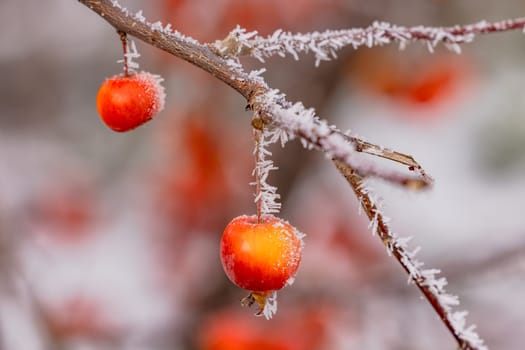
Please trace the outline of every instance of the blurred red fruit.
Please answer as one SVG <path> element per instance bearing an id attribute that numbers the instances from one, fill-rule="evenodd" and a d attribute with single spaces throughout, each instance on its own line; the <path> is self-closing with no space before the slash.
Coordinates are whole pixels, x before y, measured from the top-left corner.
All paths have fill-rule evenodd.
<path id="1" fill-rule="evenodd" d="M 92 232 L 91 228 L 96 218 L 98 207 L 95 191 L 92 185 L 88 185 L 69 180 L 67 177 L 59 180 L 54 178 L 54 182 L 59 182 L 61 185 L 52 185 L 44 191 L 38 194 L 31 204 L 31 221 L 35 226 L 36 232 L 43 233 L 50 238 L 63 242 L 75 242 L 87 236 Z"/>
<path id="2" fill-rule="evenodd" d="M 190 228 L 215 228 L 218 223 L 223 221 L 223 211 L 229 207 L 224 204 L 230 202 L 231 189 L 226 177 L 227 166 L 228 162 L 224 149 L 228 139 L 221 140 L 215 128 L 210 126 L 208 118 L 196 113 L 188 116 L 182 123 L 179 121 L 164 125 L 160 136 L 162 140 L 161 150 L 165 155 L 166 159 L 163 163 L 160 174 L 154 184 L 157 189 L 158 207 L 168 220 L 174 220 L 179 228 L 186 230 Z"/>
<path id="3" fill-rule="evenodd" d="M 422 105 L 429 105 L 439 103 L 456 94 L 459 86 L 467 77 L 468 71 L 463 58 L 458 58 L 451 53 L 445 54 L 419 55 L 417 61 L 406 56 L 401 57 L 384 49 L 371 49 L 358 53 L 350 68 L 350 73 L 353 79 L 359 86 L 376 93 L 388 96 L 401 102 L 407 102 Z"/>
<path id="4" fill-rule="evenodd" d="M 411 101 L 423 104 L 436 102 L 454 93 L 455 86 L 460 78 L 460 72 L 455 62 L 439 61 L 422 68 L 420 74 L 414 78 L 412 82 L 407 86 L 405 94 L 406 98 Z"/>
<path id="5" fill-rule="evenodd" d="M 269 322 L 251 316 L 245 313 L 241 313 L 231 309 L 227 309 L 213 314 L 200 324 L 198 337 L 198 350 L 318 350 L 326 348 L 324 344 L 326 340 L 328 327 L 337 315 L 334 308 L 330 307 L 326 308 L 316 302 L 316 305 L 296 305 L 286 309 L 286 312 Z"/>

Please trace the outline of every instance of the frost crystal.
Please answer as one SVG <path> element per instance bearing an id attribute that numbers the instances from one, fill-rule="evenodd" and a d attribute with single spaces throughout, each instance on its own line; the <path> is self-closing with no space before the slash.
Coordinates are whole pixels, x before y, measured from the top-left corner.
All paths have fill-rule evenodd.
<path id="1" fill-rule="evenodd" d="M 276 291 L 273 291 L 270 295 L 266 297 L 266 299 L 264 307 L 262 311 L 262 315 L 268 320 L 270 319 L 276 314 L 278 305 L 277 300 L 277 295 Z"/>
<path id="2" fill-rule="evenodd" d="M 271 116 L 272 124 L 280 129 L 279 134 L 282 143 L 292 139 L 300 138 L 304 147 L 308 149 L 314 148 L 323 151 L 327 158 L 336 158 L 359 169 L 363 168 L 353 158 L 355 151 L 354 146 L 347 142 L 343 134 L 334 127 L 329 125 L 325 120 L 320 119 L 312 108 L 307 108 L 300 102 L 293 104 L 285 100 L 285 95 L 276 90 L 274 89 L 256 98 L 263 114 Z"/>
<path id="3" fill-rule="evenodd" d="M 279 129 L 273 129 L 265 128 L 262 132 L 258 132 L 259 134 L 254 152 L 256 159 L 256 163 L 252 174 L 256 177 L 257 181 L 250 184 L 258 186 L 258 192 L 254 200 L 260 206 L 261 214 L 265 215 L 279 212 L 281 205 L 278 201 L 280 196 L 277 192 L 277 187 L 271 185 L 267 183 L 268 176 L 270 171 L 278 169 L 271 159 L 267 159 L 272 153 L 266 148 L 280 139 L 280 135 L 281 133 Z"/>
<path id="4" fill-rule="evenodd" d="M 175 37 L 179 40 L 190 43 L 194 45 L 203 46 L 198 41 L 190 37 L 184 35 L 177 31 L 172 31 L 170 23 L 164 27 L 160 21 L 153 23 L 148 22 L 144 16 L 142 10 L 138 11 L 139 12 L 133 14 L 126 8 L 121 5 L 117 0 L 112 0 L 112 6 L 118 9 L 125 15 L 142 24 L 149 26 L 152 31 L 159 32 L 165 35 Z"/>
<path id="5" fill-rule="evenodd" d="M 450 324 L 457 337 L 476 349 L 483 350 L 489 349 L 484 344 L 484 342 L 475 331 L 475 326 L 466 327 L 466 320 L 465 318 L 468 313 L 464 311 L 453 311 L 453 307 L 459 306 L 459 298 L 447 292 L 445 288 L 447 281 L 445 277 L 436 277 L 442 271 L 438 269 L 422 269 L 424 263 L 416 259 L 416 255 L 420 249 L 419 246 L 411 252 L 408 249 L 408 244 L 412 237 L 402 238 L 391 232 L 388 226 L 388 221 L 382 213 L 381 203 L 376 200 L 371 194 L 371 189 L 363 185 L 359 189 L 363 195 L 360 199 L 363 202 L 365 194 L 370 199 L 370 204 L 375 210 L 372 219 L 370 220 L 373 233 L 378 233 L 385 242 L 389 253 L 400 257 L 400 261 L 409 274 L 408 283 L 413 282 L 432 295 L 443 311 L 445 320 Z M 376 231 L 380 221 L 383 228 L 382 232 Z"/>
<path id="6" fill-rule="evenodd" d="M 140 55 L 137 50 L 135 43 L 133 40 L 128 40 L 126 43 L 126 52 L 124 55 L 124 59 L 118 60 L 117 63 L 125 63 L 130 71 L 133 72 L 139 69 L 139 64 L 133 60 L 136 59 L 140 57 Z M 124 69 L 126 69 L 126 66 L 124 66 Z"/>
<path id="7" fill-rule="evenodd" d="M 264 58 L 276 55 L 282 57 L 289 55 L 298 60 L 301 53 L 313 53 L 315 57 L 315 66 L 319 65 L 321 61 L 326 61 L 336 58 L 336 52 L 348 45 L 355 49 L 364 46 L 368 47 L 381 46 L 393 43 L 398 43 L 400 49 L 404 49 L 408 44 L 418 41 L 425 42 L 431 53 L 439 43 L 443 43 L 448 49 L 457 53 L 461 51 L 460 44 L 472 42 L 477 34 L 501 31 L 522 27 L 525 34 L 525 19 L 519 18 L 514 20 L 491 23 L 484 21 L 461 27 L 426 27 L 422 26 L 408 27 L 394 25 L 386 22 L 375 21 L 369 27 L 338 30 L 328 30 L 323 32 L 295 33 L 286 32 L 280 29 L 266 37 L 255 36 L 254 32 L 247 33 L 245 29 L 237 27 L 229 35 L 238 39 L 236 52 L 230 52 L 234 54 L 247 53 L 264 63 Z"/>

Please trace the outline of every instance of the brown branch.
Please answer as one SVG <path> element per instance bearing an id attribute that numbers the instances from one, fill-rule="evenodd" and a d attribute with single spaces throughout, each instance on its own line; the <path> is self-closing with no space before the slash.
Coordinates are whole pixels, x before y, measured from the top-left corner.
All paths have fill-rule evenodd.
<path id="1" fill-rule="evenodd" d="M 248 99 L 254 91 L 259 88 L 254 82 L 241 74 L 228 64 L 226 60 L 220 58 L 206 46 L 190 40 L 185 40 L 184 36 L 173 35 L 161 30 L 153 30 L 151 25 L 133 17 L 128 11 L 112 4 L 111 0 L 78 0 L 83 4 L 95 12 L 118 31 L 124 32 L 160 49 L 186 61 L 204 70 L 233 88 L 237 91 L 244 97 Z"/>
<path id="2" fill-rule="evenodd" d="M 433 289 L 433 283 L 425 275 L 418 272 L 418 263 L 410 252 L 406 251 L 404 246 L 398 243 L 398 239 L 391 231 L 384 216 L 376 204 L 365 189 L 362 177 L 357 174 L 353 169 L 342 163 L 334 159 L 334 163 L 339 172 L 343 175 L 352 188 L 369 220 L 376 226 L 375 232 L 385 246 L 401 265 L 406 272 L 410 275 L 412 280 L 417 286 L 431 305 L 439 317 L 456 340 L 460 348 L 465 350 L 469 349 L 473 350 L 482 348 L 477 345 L 473 344 L 459 333 L 457 329 L 453 324 L 451 311 L 439 301 L 440 296 L 446 294 L 443 288 Z"/>
<path id="3" fill-rule="evenodd" d="M 462 26 L 447 27 L 441 28 L 435 28 L 446 31 L 453 35 L 484 34 L 502 32 L 525 28 L 525 17 L 521 17 L 513 19 L 500 21 L 491 23 L 483 21 L 473 24 Z M 433 39 L 431 35 L 427 31 L 417 30 L 417 27 L 416 27 L 412 29 L 413 37 L 417 39 L 422 39 L 429 40 Z"/>
<path id="4" fill-rule="evenodd" d="M 316 56 L 316 66 L 321 62 L 336 58 L 336 51 L 348 46 L 356 49 L 363 46 L 370 47 L 397 43 L 402 47 L 417 41 L 425 42 L 431 52 L 440 43 L 444 44 L 450 49 L 460 53 L 460 44 L 472 42 L 476 35 L 516 30 L 525 28 L 525 17 L 508 20 L 491 23 L 484 21 L 464 26 L 444 27 L 429 27 L 421 26 L 407 27 L 394 25 L 384 22 L 375 22 L 368 27 L 337 30 L 329 30 L 322 32 L 300 33 L 292 33 L 279 30 L 266 37 L 257 36 L 255 32 L 247 33 L 245 29 L 239 28 L 234 29 L 225 40 L 215 42 L 215 48 L 219 55 L 232 57 L 233 56 L 250 55 L 264 62 L 264 58 L 277 55 L 282 57 L 289 55 L 298 60 L 299 54 L 312 53 Z"/>

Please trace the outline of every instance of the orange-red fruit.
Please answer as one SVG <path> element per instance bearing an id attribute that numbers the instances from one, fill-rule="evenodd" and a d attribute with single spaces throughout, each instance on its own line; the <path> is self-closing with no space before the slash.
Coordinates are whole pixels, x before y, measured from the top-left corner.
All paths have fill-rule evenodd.
<path id="1" fill-rule="evenodd" d="M 120 75 L 114 76 L 106 80 L 101 86 L 98 92 L 97 99 L 97 110 L 103 122 L 114 131 L 121 132 L 132 130 L 150 120 L 163 108 L 165 95 L 164 90 L 160 83 L 163 80 L 158 76 L 145 72 L 133 73 L 128 76 Z"/>
<path id="2" fill-rule="evenodd" d="M 221 259 L 223 267 L 229 279 L 238 286 L 244 289 L 256 292 L 262 292 L 278 290 L 284 287 L 289 279 L 294 277 L 301 260 L 302 241 L 297 232 L 289 223 L 268 214 L 259 223 L 256 216 L 240 216 L 232 220 L 225 229 L 221 241 Z"/>

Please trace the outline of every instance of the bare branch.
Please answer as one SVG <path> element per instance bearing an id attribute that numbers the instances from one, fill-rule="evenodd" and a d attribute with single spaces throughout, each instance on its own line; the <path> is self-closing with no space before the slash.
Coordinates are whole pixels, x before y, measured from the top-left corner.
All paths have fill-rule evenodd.
<path id="1" fill-rule="evenodd" d="M 481 350 L 487 349 L 483 341 L 474 330 L 475 326 L 466 327 L 465 317 L 467 312 L 461 311 L 453 311 L 452 307 L 459 304 L 459 297 L 449 294 L 444 288 L 447 283 L 445 277 L 435 278 L 440 271 L 436 269 L 428 269 L 422 270 L 423 263 L 419 262 L 415 257 L 418 249 L 412 252 L 407 251 L 408 239 L 399 238 L 389 229 L 388 220 L 383 214 L 378 205 L 364 185 L 363 180 L 353 169 L 335 159 L 335 164 L 340 173 L 344 176 L 354 191 L 371 224 L 373 234 L 377 234 L 391 255 L 395 257 L 409 275 L 411 280 L 415 283 L 457 341 L 460 349 Z"/>
<path id="2" fill-rule="evenodd" d="M 426 43 L 431 53 L 439 43 L 443 43 L 446 47 L 458 53 L 460 52 L 460 44 L 472 42 L 476 35 L 523 29 L 525 28 L 525 17 L 514 19 L 491 23 L 484 21 L 464 26 L 444 27 L 427 27 L 423 26 L 407 27 L 399 26 L 384 22 L 374 22 L 370 27 L 338 30 L 328 30 L 323 32 L 301 33 L 292 33 L 279 30 L 266 37 L 257 36 L 255 31 L 249 33 L 244 29 L 238 27 L 233 30 L 226 39 L 215 43 L 218 52 L 224 56 L 230 56 L 250 55 L 264 62 L 265 58 L 277 55 L 283 57 L 289 55 L 298 60 L 300 54 L 314 53 L 317 67 L 323 61 L 327 61 L 337 57 L 336 52 L 345 47 L 350 46 L 356 49 L 362 46 L 370 47 L 398 43 L 402 49 L 409 44 L 418 41 Z"/>

